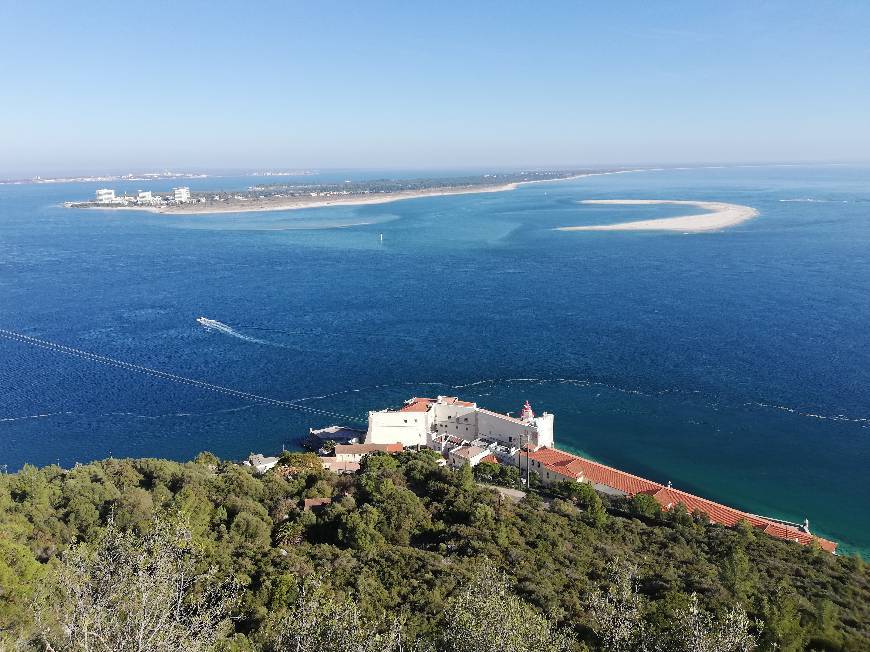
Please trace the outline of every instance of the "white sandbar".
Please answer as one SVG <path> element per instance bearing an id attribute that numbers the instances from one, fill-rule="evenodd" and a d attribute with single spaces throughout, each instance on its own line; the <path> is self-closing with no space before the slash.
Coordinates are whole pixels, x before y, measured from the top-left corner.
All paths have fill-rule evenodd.
<path id="1" fill-rule="evenodd" d="M 720 202 L 669 200 L 584 200 L 578 203 L 589 204 L 620 205 L 642 205 L 665 204 L 694 206 L 710 212 L 686 216 L 625 222 L 601 225 L 559 227 L 555 230 L 570 231 L 620 231 L 655 230 L 689 232 L 697 232 L 717 230 L 733 226 L 758 216 L 758 210 L 749 206 Z"/>

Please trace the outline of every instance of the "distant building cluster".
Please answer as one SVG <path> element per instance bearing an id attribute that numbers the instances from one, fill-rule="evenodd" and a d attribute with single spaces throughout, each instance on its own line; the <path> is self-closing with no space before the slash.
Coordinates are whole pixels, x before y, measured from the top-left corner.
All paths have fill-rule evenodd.
<path id="1" fill-rule="evenodd" d="M 178 187 L 172 189 L 171 194 L 159 194 L 149 190 L 141 190 L 134 196 L 125 194 L 117 195 L 114 189 L 104 188 L 96 190 L 94 203 L 100 205 L 119 205 L 124 206 L 137 205 L 156 206 L 168 204 L 177 204 L 190 203 L 194 201 L 204 201 L 204 199 L 193 200 L 189 187 Z"/>

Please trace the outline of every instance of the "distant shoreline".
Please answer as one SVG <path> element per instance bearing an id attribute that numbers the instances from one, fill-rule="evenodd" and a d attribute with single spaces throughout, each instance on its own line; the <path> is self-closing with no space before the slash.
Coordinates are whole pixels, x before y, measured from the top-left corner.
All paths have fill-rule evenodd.
<path id="1" fill-rule="evenodd" d="M 502 192 L 514 190 L 521 185 L 565 181 L 588 177 L 646 171 L 646 169 L 633 169 L 598 172 L 585 172 L 565 177 L 519 181 L 490 186 L 482 185 L 435 188 L 361 196 L 357 195 L 345 198 L 325 197 L 302 197 L 267 199 L 237 200 L 233 202 L 215 202 L 180 204 L 165 206 L 147 206 L 93 205 L 83 201 L 80 206 L 71 207 L 98 210 L 127 211 L 140 211 L 171 215 L 197 215 L 231 213 L 266 212 L 310 209 L 334 206 L 352 206 L 382 204 L 417 198 Z"/>
<path id="2" fill-rule="evenodd" d="M 758 216 L 760 211 L 752 207 L 743 205 L 721 202 L 677 200 L 633 200 L 608 199 L 604 200 L 583 200 L 578 203 L 585 204 L 618 205 L 653 205 L 662 204 L 694 206 L 711 212 L 686 216 L 624 222 L 614 224 L 558 227 L 554 230 L 565 231 L 637 231 L 646 230 L 675 231 L 691 233 L 718 230 L 733 226 Z"/>
<path id="3" fill-rule="evenodd" d="M 240 201 L 215 205 L 182 204 L 164 207 L 119 207 L 123 210 L 143 210 L 163 214 L 207 214 L 261 212 L 296 210 L 334 206 L 352 206 L 389 203 L 395 201 L 425 197 L 498 192 L 515 189 L 517 182 L 489 187 L 438 188 L 416 191 L 406 191 L 372 196 L 340 198 L 284 198 L 273 200 L 264 199 Z"/>

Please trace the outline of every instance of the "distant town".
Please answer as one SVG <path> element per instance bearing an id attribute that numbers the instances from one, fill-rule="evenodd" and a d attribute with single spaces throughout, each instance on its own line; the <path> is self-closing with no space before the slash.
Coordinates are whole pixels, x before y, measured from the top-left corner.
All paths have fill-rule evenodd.
<path id="1" fill-rule="evenodd" d="M 94 200 L 79 202 L 64 202 L 65 207 L 112 207 L 133 206 L 154 207 L 175 204 L 182 204 L 194 201 L 202 202 L 206 200 L 202 197 L 192 198 L 190 188 L 186 186 L 172 188 L 169 193 L 156 193 L 150 190 L 138 191 L 136 195 L 117 195 L 115 189 L 103 188 L 96 190 Z"/>
<path id="2" fill-rule="evenodd" d="M 64 202 L 64 206 L 72 208 L 126 208 L 165 213 L 203 213 L 287 210 L 338 204 L 357 204 L 380 203 L 426 196 L 495 192 L 514 189 L 520 184 L 571 179 L 588 176 L 630 171 L 623 169 L 606 170 L 545 170 L 493 173 L 466 176 L 405 179 L 378 179 L 365 181 L 345 180 L 340 182 L 311 184 L 287 183 L 263 183 L 249 186 L 243 190 L 193 191 L 187 186 L 174 187 L 170 192 L 143 189 L 134 194 L 119 194 L 112 188 L 102 188 L 97 190 L 93 199 Z M 283 176 L 283 173 L 263 173 L 259 176 Z"/>

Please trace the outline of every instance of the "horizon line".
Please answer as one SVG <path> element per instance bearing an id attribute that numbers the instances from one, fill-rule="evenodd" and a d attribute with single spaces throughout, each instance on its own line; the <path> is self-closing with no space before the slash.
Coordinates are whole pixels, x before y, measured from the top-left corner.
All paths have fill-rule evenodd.
<path id="1" fill-rule="evenodd" d="M 307 166 L 285 165 L 229 167 L 211 167 L 181 166 L 174 169 L 168 166 L 133 168 L 108 168 L 100 171 L 84 170 L 0 177 L 0 183 L 63 179 L 75 180 L 90 177 L 137 175 L 176 175 L 211 174 L 217 176 L 233 176 L 237 174 L 268 173 L 296 176 L 326 172 L 352 171 L 405 172 L 415 171 L 426 172 L 496 172 L 505 171 L 518 172 L 523 171 L 638 168 L 666 170 L 717 168 L 762 167 L 854 166 L 870 165 L 870 160 L 807 160 L 795 161 L 773 160 L 769 161 L 700 161 L 675 163 L 643 162 L 599 163 L 507 165 L 503 164 L 492 165 L 444 166 Z"/>

